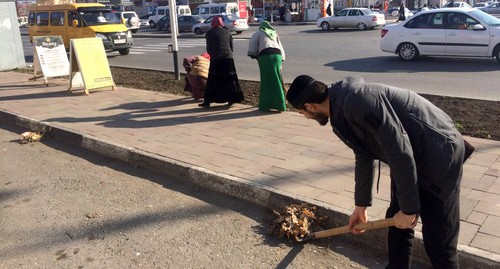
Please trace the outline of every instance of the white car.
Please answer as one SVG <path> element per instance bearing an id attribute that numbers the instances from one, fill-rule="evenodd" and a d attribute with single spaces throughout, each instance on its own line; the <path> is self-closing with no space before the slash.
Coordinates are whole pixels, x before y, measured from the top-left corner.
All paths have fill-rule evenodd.
<path id="1" fill-rule="evenodd" d="M 499 15 L 500 13 L 500 2 L 495 2 L 483 7 L 482 7 L 479 9 L 487 13 L 492 14 Z"/>
<path id="2" fill-rule="evenodd" d="M 468 3 L 464 2 L 456 2 L 452 1 L 452 2 L 447 3 L 442 6 L 442 8 L 472 8 Z"/>
<path id="3" fill-rule="evenodd" d="M 400 7 L 396 8 L 389 9 L 390 15 L 391 16 L 397 18 L 399 17 L 399 8 Z M 414 14 L 414 13 L 407 8 L 405 6 L 405 18 L 407 19 L 415 15 Z"/>
<path id="4" fill-rule="evenodd" d="M 228 14 L 224 15 L 217 15 L 210 17 L 203 22 L 192 25 L 192 30 L 196 35 L 200 35 L 208 32 L 211 28 L 211 22 L 214 17 L 219 16 L 223 18 L 224 26 L 228 28 L 230 32 L 236 32 L 236 34 L 240 34 L 244 31 L 249 29 L 246 19 L 242 19 L 236 15 L 232 14 Z"/>
<path id="5" fill-rule="evenodd" d="M 385 18 L 384 14 L 376 13 L 367 8 L 345 8 L 337 13 L 333 16 L 323 17 L 317 20 L 316 25 L 323 30 L 328 30 L 331 28 L 335 29 L 342 28 L 356 28 L 360 30 L 372 29 L 378 26 L 383 26 L 385 23 Z"/>
<path id="6" fill-rule="evenodd" d="M 139 30 L 140 26 L 140 20 L 138 15 L 133 11 L 121 11 L 117 12 L 113 12 L 119 20 L 130 30 L 134 33 L 135 33 Z"/>
<path id="7" fill-rule="evenodd" d="M 500 19 L 494 17 L 477 9 L 451 8 L 446 8 L 419 12 L 418 14 L 404 22 L 384 26 L 381 32 L 381 36 L 380 49 L 385 52 L 394 53 L 404 60 L 415 60 L 419 55 L 442 56 L 492 57 L 496 57 L 500 63 Z"/>

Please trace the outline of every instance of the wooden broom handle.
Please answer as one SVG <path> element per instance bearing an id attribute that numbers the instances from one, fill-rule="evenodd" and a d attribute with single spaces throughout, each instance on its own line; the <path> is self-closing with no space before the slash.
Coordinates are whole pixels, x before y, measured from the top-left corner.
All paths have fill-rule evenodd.
<path id="1" fill-rule="evenodd" d="M 383 219 L 370 222 L 363 223 L 359 223 L 354 226 L 355 229 L 364 230 L 370 230 L 384 228 L 394 226 L 394 219 L 392 218 L 386 218 L 388 219 Z M 343 226 L 313 233 L 312 236 L 315 239 L 328 237 L 343 234 L 350 233 L 349 226 L 347 226 L 349 225 Z"/>

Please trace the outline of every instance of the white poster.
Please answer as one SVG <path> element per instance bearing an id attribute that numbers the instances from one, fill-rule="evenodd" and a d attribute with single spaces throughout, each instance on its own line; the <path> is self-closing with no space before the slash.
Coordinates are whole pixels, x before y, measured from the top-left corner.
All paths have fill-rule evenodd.
<path id="1" fill-rule="evenodd" d="M 61 36 L 33 36 L 33 42 L 35 46 L 35 61 L 39 61 L 34 66 L 40 66 L 42 73 L 45 78 L 50 77 L 54 77 L 69 76 L 69 62 L 64 45 L 63 41 Z"/>

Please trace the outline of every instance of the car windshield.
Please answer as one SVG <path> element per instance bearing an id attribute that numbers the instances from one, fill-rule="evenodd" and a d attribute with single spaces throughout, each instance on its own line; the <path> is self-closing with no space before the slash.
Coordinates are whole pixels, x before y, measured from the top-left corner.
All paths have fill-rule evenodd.
<path id="1" fill-rule="evenodd" d="M 499 27 L 500 27 L 500 19 L 493 16 L 489 14 L 479 10 L 474 10 L 469 13 L 475 16 L 475 17 L 479 19 L 483 22 L 490 26 Z"/>
<path id="2" fill-rule="evenodd" d="M 102 8 L 96 9 L 92 9 L 80 8 L 78 11 L 81 16 L 84 20 L 88 26 L 96 25 L 115 24 L 119 24 L 121 23 L 120 19 L 118 19 L 115 14 L 111 12 L 111 9 Z"/>

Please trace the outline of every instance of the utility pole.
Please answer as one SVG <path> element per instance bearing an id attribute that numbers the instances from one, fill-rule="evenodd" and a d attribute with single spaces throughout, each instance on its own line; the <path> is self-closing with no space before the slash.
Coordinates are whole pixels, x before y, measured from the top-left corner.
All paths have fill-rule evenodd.
<path id="1" fill-rule="evenodd" d="M 178 47 L 177 36 L 178 34 L 177 17 L 176 2 L 173 0 L 168 0 L 169 4 L 170 25 L 172 42 L 171 51 L 169 49 L 169 52 L 173 53 L 174 68 L 175 78 L 180 81 L 180 74 L 178 62 Z"/>
<path id="2" fill-rule="evenodd" d="M 270 2 L 271 7 L 270 5 L 271 11 L 270 18 L 270 22 L 273 22 L 273 16 L 274 18 L 273 13 L 273 8 L 274 6 L 272 1 L 271 3 L 272 0 Z"/>

